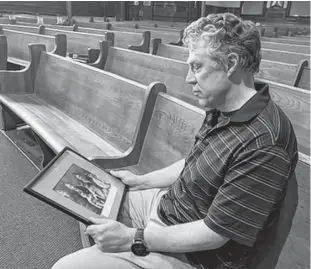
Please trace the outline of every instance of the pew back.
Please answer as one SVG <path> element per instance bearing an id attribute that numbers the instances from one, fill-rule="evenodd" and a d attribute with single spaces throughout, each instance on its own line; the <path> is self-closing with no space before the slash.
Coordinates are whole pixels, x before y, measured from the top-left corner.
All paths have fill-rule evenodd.
<path id="1" fill-rule="evenodd" d="M 310 156 L 310 91 L 294 87 L 289 86 L 275 82 L 268 81 L 268 80 L 261 79 L 259 80 L 269 84 L 270 94 L 273 100 L 286 114 L 289 118 L 294 128 L 295 132 L 298 142 L 299 151 L 303 153 L 308 156 Z"/>
<path id="2" fill-rule="evenodd" d="M 298 38 L 293 39 L 277 37 L 278 38 L 261 37 L 261 41 L 273 42 L 280 43 L 290 44 L 306 46 L 310 46 L 310 41 L 308 40 L 301 39 L 297 37 Z"/>
<path id="3" fill-rule="evenodd" d="M 114 42 L 114 46 L 127 49 L 131 46 L 140 46 L 138 45 L 144 44 L 143 52 L 149 52 L 150 40 L 150 32 L 146 31 L 144 31 L 139 33 L 129 32 L 111 31 L 96 29 L 79 27 L 79 26 L 74 28 L 75 31 L 81 33 L 90 33 L 100 35 L 102 35 L 108 33 L 106 32 L 113 33 L 115 37 Z"/>
<path id="4" fill-rule="evenodd" d="M 110 143 L 120 150 L 126 150 L 131 144 L 142 106 L 146 97 L 148 87 L 119 77 L 101 70 L 89 67 L 79 63 L 74 63 L 63 58 L 43 52 L 40 58 L 40 63 L 35 83 L 35 87 L 34 91 L 36 95 L 73 118 Z M 74 138 L 68 137 L 69 141 Z"/>
<path id="5" fill-rule="evenodd" d="M 1 33 L 7 37 L 8 49 L 8 56 L 23 60 L 24 61 L 30 61 L 30 57 L 28 47 L 28 43 L 42 43 L 46 45 L 46 48 L 48 52 L 54 51 L 56 46 L 61 46 L 62 53 L 59 55 L 64 55 L 66 52 L 66 36 L 62 35 L 58 35 L 58 37 L 43 36 L 38 34 L 29 33 L 16 31 L 12 30 L 3 29 Z"/>
<path id="6" fill-rule="evenodd" d="M 44 28 L 41 33 L 41 34 L 51 36 L 53 36 L 57 34 L 66 34 L 67 38 L 67 52 L 70 53 L 84 54 L 87 55 L 88 53 L 88 49 L 91 48 L 99 48 L 99 42 L 105 40 L 107 36 L 103 35 L 97 35 L 85 33 L 78 33 L 71 31 L 67 31 L 56 29 L 48 28 Z"/>
<path id="7" fill-rule="evenodd" d="M 190 150 L 194 142 L 194 138 L 202 124 L 205 117 L 205 113 L 202 109 L 198 108 L 171 96 L 160 93 L 157 99 L 156 103 L 142 149 L 139 162 L 138 164 L 130 168 L 132 171 L 138 174 L 142 174 L 163 168 L 185 157 Z"/>
<path id="8" fill-rule="evenodd" d="M 309 54 L 310 56 L 310 46 L 300 45 L 296 45 L 283 43 L 271 42 L 266 41 L 262 41 L 261 44 L 262 48 L 272 49 L 276 50 L 292 52 L 296 52 L 300 53 Z"/>
<path id="9" fill-rule="evenodd" d="M 126 78 L 131 79 L 140 83 L 147 85 L 154 81 L 159 81 L 165 84 L 167 88 L 167 92 L 171 95 L 188 102 L 197 105 L 197 101 L 192 92 L 192 87 L 184 82 L 188 71 L 188 65 L 184 62 L 179 61 L 138 52 L 114 47 L 109 47 L 105 54 L 104 58 L 107 57 L 104 70 L 114 73 Z"/>
<path id="10" fill-rule="evenodd" d="M 286 63 L 293 64 L 299 64 L 303 60 L 310 60 L 310 55 L 308 54 L 297 52 L 282 51 L 277 49 L 271 49 L 261 48 L 262 55 L 262 59 L 267 60 Z M 188 57 L 188 48 L 180 46 L 175 46 L 162 43 L 159 39 L 152 39 L 152 54 L 155 54 L 161 56 L 179 60 L 186 61 Z"/>

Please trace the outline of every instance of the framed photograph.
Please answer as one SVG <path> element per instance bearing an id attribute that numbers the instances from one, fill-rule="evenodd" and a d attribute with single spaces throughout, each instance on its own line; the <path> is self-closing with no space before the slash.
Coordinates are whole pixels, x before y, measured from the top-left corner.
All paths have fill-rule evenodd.
<path id="1" fill-rule="evenodd" d="M 23 189 L 27 193 L 35 197 L 60 210 L 87 225 L 91 224 L 90 217 L 97 217 L 101 216 L 112 219 L 116 219 L 125 191 L 125 186 L 122 182 L 94 164 L 78 153 L 70 148 L 66 147 Z"/>

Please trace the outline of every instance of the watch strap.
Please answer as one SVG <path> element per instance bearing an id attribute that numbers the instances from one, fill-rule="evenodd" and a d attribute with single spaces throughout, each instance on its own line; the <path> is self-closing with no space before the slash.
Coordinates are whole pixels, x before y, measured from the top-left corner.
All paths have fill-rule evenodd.
<path id="1" fill-rule="evenodd" d="M 135 234 L 134 240 L 144 240 L 144 229 L 138 228 Z"/>

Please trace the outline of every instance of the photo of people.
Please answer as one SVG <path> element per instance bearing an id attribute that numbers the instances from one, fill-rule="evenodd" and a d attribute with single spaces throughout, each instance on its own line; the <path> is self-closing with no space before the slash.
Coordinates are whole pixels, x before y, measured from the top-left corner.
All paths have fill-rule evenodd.
<path id="1" fill-rule="evenodd" d="M 111 183 L 97 177 L 97 176 L 74 164 L 73 164 L 53 189 L 54 191 L 94 212 L 95 213 L 100 215 L 103 209 L 109 193 L 111 187 Z"/>

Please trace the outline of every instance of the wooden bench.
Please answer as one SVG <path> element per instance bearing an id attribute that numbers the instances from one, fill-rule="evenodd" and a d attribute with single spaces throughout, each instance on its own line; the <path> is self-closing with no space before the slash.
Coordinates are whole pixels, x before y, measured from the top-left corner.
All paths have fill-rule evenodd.
<path id="1" fill-rule="evenodd" d="M 140 33 L 124 32 L 116 31 L 98 30 L 100 29 L 85 28 L 75 25 L 73 29 L 77 32 L 85 33 L 100 34 L 109 33 L 113 33 L 115 38 L 114 39 L 114 43 L 113 45 L 117 47 L 129 49 L 142 52 L 149 53 L 150 41 L 150 31 L 144 31 Z"/>
<path id="2" fill-rule="evenodd" d="M 50 28 L 46 28 L 44 25 L 36 26 L 36 27 L 16 25 L 1 25 L 5 29 L 16 30 L 24 32 L 38 33 L 39 34 L 49 36 L 54 36 L 58 34 L 67 35 L 67 51 L 68 55 L 72 56 L 74 54 L 80 56 L 80 55 L 84 56 L 88 56 L 88 49 L 96 48 L 100 48 L 100 41 L 107 40 L 113 43 L 114 41 L 114 37 L 113 33 L 99 35 L 84 33 L 78 33 L 71 31 L 62 30 Z"/>
<path id="3" fill-rule="evenodd" d="M 310 41 L 308 40 L 298 38 L 298 37 L 294 39 L 280 37 L 274 38 L 265 37 L 261 37 L 261 41 L 273 42 L 280 43 L 290 44 L 306 46 L 310 46 Z"/>
<path id="4" fill-rule="evenodd" d="M 121 156 L 129 154 L 133 155 L 137 154 L 137 147 L 133 149 L 132 144 L 144 138 L 145 133 L 158 92 L 167 91 L 163 83 L 152 83 L 146 86 L 107 72 L 45 52 L 45 45 L 34 45 L 30 46 L 33 62 L 31 63 L 33 76 L 32 87 L 28 85 L 17 85 L 20 87 L 15 93 L 17 76 L 7 71 L 0 71 L 0 84 L 5 84 L 5 88 L 1 88 L 0 101 L 2 108 L 2 124 L 4 130 L 15 129 L 20 121 L 30 126 L 44 154 L 44 160 L 42 164 L 44 166 L 59 152 L 66 146 L 72 147 L 88 158 L 99 156 Z M 19 75 L 25 72 L 19 71 Z"/>
<path id="5" fill-rule="evenodd" d="M 152 39 L 151 42 L 152 50 L 151 48 L 151 53 L 159 56 L 166 57 L 183 61 L 186 61 L 188 57 L 188 48 L 181 46 L 174 46 L 167 44 L 161 42 L 161 39 Z M 301 61 L 310 59 L 310 55 L 308 54 L 299 53 L 269 49 L 262 48 L 261 51 L 263 60 L 267 60 L 292 64 L 299 64 Z"/>
<path id="6" fill-rule="evenodd" d="M 167 92 L 171 95 L 195 105 L 198 103 L 192 92 L 192 86 L 186 83 L 185 80 L 188 70 L 188 65 L 184 62 L 167 58 L 155 56 L 153 55 L 110 46 L 106 41 L 103 47 L 97 62 L 90 65 L 135 81 L 147 85 L 153 81 L 158 81 L 164 83 L 167 88 Z"/>
<path id="7" fill-rule="evenodd" d="M 308 62 L 307 59 L 303 60 L 298 64 L 289 64 L 287 63 L 270 61 L 266 59 L 261 60 L 260 69 L 259 73 L 255 76 L 260 79 L 262 78 L 269 80 L 283 83 L 291 86 L 298 85 L 301 76 L 299 75 L 302 71 L 304 67 L 308 66 Z M 174 46 L 160 43 L 160 40 L 153 40 L 153 45 L 152 54 L 179 60 L 186 61 L 188 57 L 189 53 L 188 48 L 181 46 Z"/>
<path id="8" fill-rule="evenodd" d="M 47 51 L 62 56 L 66 56 L 66 48 L 67 44 L 66 35 L 58 34 L 52 37 L 48 36 L 44 36 L 37 34 L 15 31 L 14 30 L 0 29 L 0 33 L 6 37 L 7 41 L 7 59 L 8 63 L 13 64 L 17 66 L 21 66 L 25 67 L 30 64 L 30 57 L 29 53 L 28 44 L 33 43 L 42 43 L 46 45 Z"/>
<path id="9" fill-rule="evenodd" d="M 133 159 L 124 157 L 122 159 L 108 158 L 99 158 L 92 160 L 96 164 L 107 170 L 114 169 L 127 169 L 136 174 L 144 174 L 167 166 L 185 157 L 193 144 L 195 135 L 199 129 L 204 119 L 205 115 L 205 111 L 166 94 L 160 93 L 157 100 L 139 158 L 136 160 L 136 164 L 132 164 Z M 309 262 L 308 255 L 309 241 L 307 236 L 309 227 L 309 198 L 310 194 L 309 189 L 309 176 L 310 162 L 309 158 L 300 153 L 300 159 L 296 169 L 296 178 L 291 179 L 288 187 L 288 191 L 278 224 L 276 236 L 271 235 L 270 241 L 267 242 L 267 247 L 256 258 L 256 264 L 249 269 L 274 269 L 277 263 L 276 269 L 293 268 L 298 264 L 302 266 L 301 268 L 308 268 Z M 84 247 L 91 245 L 90 239 L 84 236 L 85 225 L 80 224 L 82 238 Z M 279 253 L 281 252 L 281 257 L 277 265 Z"/>
<path id="10" fill-rule="evenodd" d="M 266 41 L 262 41 L 261 44 L 262 48 L 278 50 L 283 51 L 296 52 L 300 53 L 309 54 L 310 56 L 310 46 L 300 45 L 296 45 L 283 43 L 271 42 Z"/>
<path id="11" fill-rule="evenodd" d="M 93 64 L 105 70 L 146 85 L 152 81 L 156 80 L 165 84 L 169 94 L 189 103 L 193 105 L 198 106 L 197 98 L 192 93 L 192 87 L 184 82 L 188 69 L 186 62 L 179 61 L 175 61 L 169 58 L 159 57 L 118 48 L 110 47 L 106 45 L 101 54 L 102 62 Z M 263 79 L 258 79 L 267 82 L 270 86 L 270 91 L 273 99 L 289 116 L 293 123 L 294 127 L 298 134 L 297 135 L 301 150 L 304 154 L 309 155 L 310 147 L 309 139 L 310 99 L 310 91 L 305 90 Z"/>

